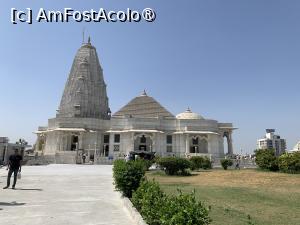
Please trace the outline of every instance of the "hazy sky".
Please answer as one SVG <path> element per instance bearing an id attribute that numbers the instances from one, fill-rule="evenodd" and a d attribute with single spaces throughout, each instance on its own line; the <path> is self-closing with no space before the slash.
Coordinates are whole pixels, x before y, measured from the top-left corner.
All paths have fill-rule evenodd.
<path id="1" fill-rule="evenodd" d="M 47 120 L 55 115 L 73 59 L 82 41 L 82 31 L 85 26 L 87 34 L 91 35 L 92 43 L 97 49 L 106 82 L 111 110 L 115 112 L 144 89 L 175 115 L 185 110 L 189 106 L 204 117 L 232 123 L 239 128 L 233 135 L 235 152 L 242 150 L 249 152 L 256 148 L 256 140 L 265 134 L 265 128 L 275 128 L 278 133 L 287 140 L 288 148 L 292 148 L 300 138 L 300 106 L 299 102 L 300 94 L 299 84 L 300 80 L 300 1 L 253 0 L 217 1 L 185 0 L 119 1 L 74 1 L 1 1 L 0 14 L 1 43 L 0 64 L 0 94 L 1 98 L 0 109 L 0 136 L 8 136 L 13 142 L 21 136 L 32 144 L 36 140 L 33 132 L 41 125 L 47 125 Z M 156 11 L 157 17 L 154 23 L 143 22 L 139 23 L 38 23 L 13 25 L 10 21 L 10 12 L 12 7 L 22 10 L 30 6 L 35 12 L 42 7 L 49 10 L 62 10 L 67 7 L 79 10 L 97 10 L 102 7 L 108 10 L 124 10 L 128 8 L 141 10 L 149 6 Z"/>

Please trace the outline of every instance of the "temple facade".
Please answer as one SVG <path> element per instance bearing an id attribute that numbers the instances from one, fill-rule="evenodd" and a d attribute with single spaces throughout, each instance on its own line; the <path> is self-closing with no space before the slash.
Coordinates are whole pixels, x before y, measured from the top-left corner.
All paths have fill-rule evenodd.
<path id="1" fill-rule="evenodd" d="M 132 151 L 144 151 L 155 152 L 156 155 L 163 156 L 173 155 L 185 157 L 196 155 L 205 155 L 213 159 L 223 158 L 225 154 L 233 154 L 232 139 L 232 133 L 235 128 L 231 123 L 220 123 L 216 120 L 206 119 L 189 109 L 175 116 L 144 91 L 115 113 L 111 115 L 102 69 L 98 58 L 96 48 L 89 42 L 83 44 L 76 54 L 62 97 L 57 113 L 55 118 L 48 119 L 48 127 L 39 127 L 36 132 L 37 136 L 35 151 L 39 154 L 56 163 L 80 163 L 83 153 L 91 160 L 99 163 L 122 157 Z M 228 152 L 224 152 L 224 145 L 227 145 Z"/>

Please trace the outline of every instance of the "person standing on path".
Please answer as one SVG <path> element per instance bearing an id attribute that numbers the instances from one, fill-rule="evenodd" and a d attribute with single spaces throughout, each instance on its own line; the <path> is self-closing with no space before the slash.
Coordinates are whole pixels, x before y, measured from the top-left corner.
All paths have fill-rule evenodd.
<path id="1" fill-rule="evenodd" d="M 84 152 L 82 156 L 83 164 L 87 163 L 86 162 L 86 154 Z"/>
<path id="2" fill-rule="evenodd" d="M 236 164 L 235 169 L 239 169 L 240 171 L 240 160 L 238 159 L 236 159 Z"/>
<path id="3" fill-rule="evenodd" d="M 7 181 L 7 186 L 2 189 L 7 189 L 10 185 L 10 181 L 12 174 L 13 172 L 14 174 L 14 180 L 13 184 L 12 189 L 15 189 L 15 184 L 16 186 L 18 171 L 20 174 L 21 170 L 21 166 L 22 156 L 18 154 L 18 149 L 16 149 L 14 154 L 9 157 L 9 161 L 8 166 L 9 167 Z"/>

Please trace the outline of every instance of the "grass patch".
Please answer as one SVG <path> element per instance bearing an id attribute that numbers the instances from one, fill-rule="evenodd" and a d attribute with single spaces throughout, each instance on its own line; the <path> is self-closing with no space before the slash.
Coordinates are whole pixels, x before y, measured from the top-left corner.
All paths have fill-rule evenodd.
<path id="1" fill-rule="evenodd" d="M 211 211 L 210 215 L 213 220 L 212 224 L 217 225 L 238 225 L 249 224 L 250 219 L 252 224 L 273 225 L 298 225 L 300 220 L 299 211 L 300 213 L 300 189 L 300 175 L 264 172 L 253 169 L 245 170 L 230 170 L 226 171 L 222 170 L 211 170 L 209 173 L 204 171 L 193 173 L 194 176 L 186 177 L 163 176 L 159 173 L 147 173 L 147 177 L 153 178 L 160 183 L 163 190 L 170 195 L 176 193 L 176 190 L 179 188 L 184 192 L 196 191 L 196 197 L 211 207 Z"/>

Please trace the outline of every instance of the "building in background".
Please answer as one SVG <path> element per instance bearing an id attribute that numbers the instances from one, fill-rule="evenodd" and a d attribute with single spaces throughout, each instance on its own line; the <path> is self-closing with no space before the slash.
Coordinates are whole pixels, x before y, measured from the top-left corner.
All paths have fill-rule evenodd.
<path id="1" fill-rule="evenodd" d="M 7 164 L 8 160 L 10 155 L 14 154 L 15 149 L 19 150 L 19 154 L 24 155 L 25 148 L 28 147 L 29 147 L 26 142 L 23 141 L 25 140 L 21 140 L 16 143 L 9 143 L 9 141 L 8 137 L 0 137 L 0 164 Z"/>
<path id="2" fill-rule="evenodd" d="M 275 129 L 266 129 L 266 134 L 264 138 L 260 139 L 258 139 L 257 144 L 257 148 L 260 149 L 274 149 L 277 156 L 285 152 L 286 150 L 286 140 L 281 138 L 279 135 L 273 134 L 275 133 Z"/>
<path id="3" fill-rule="evenodd" d="M 111 115 L 102 68 L 99 61 L 96 48 L 91 44 L 90 40 L 83 44 L 76 54 L 62 97 L 56 117 L 49 119 L 47 127 L 41 127 L 36 131 L 37 137 L 35 151 L 49 161 L 57 163 L 80 163 L 82 154 L 87 155 L 89 160 L 100 162 L 106 159 L 116 159 L 132 152 L 154 152 L 158 155 L 163 156 L 174 155 L 186 157 L 197 155 L 205 155 L 212 158 L 222 158 L 226 154 L 233 154 L 232 139 L 232 133 L 234 129 L 232 123 L 221 123 L 215 120 L 205 118 L 189 109 L 175 116 L 171 113 L 156 100 L 148 95 L 145 91 L 140 95 L 134 98 L 118 111 Z M 224 139 L 227 140 L 228 152 L 224 152 Z"/>
<path id="4" fill-rule="evenodd" d="M 299 141 L 290 152 L 300 152 L 300 141 Z"/>

